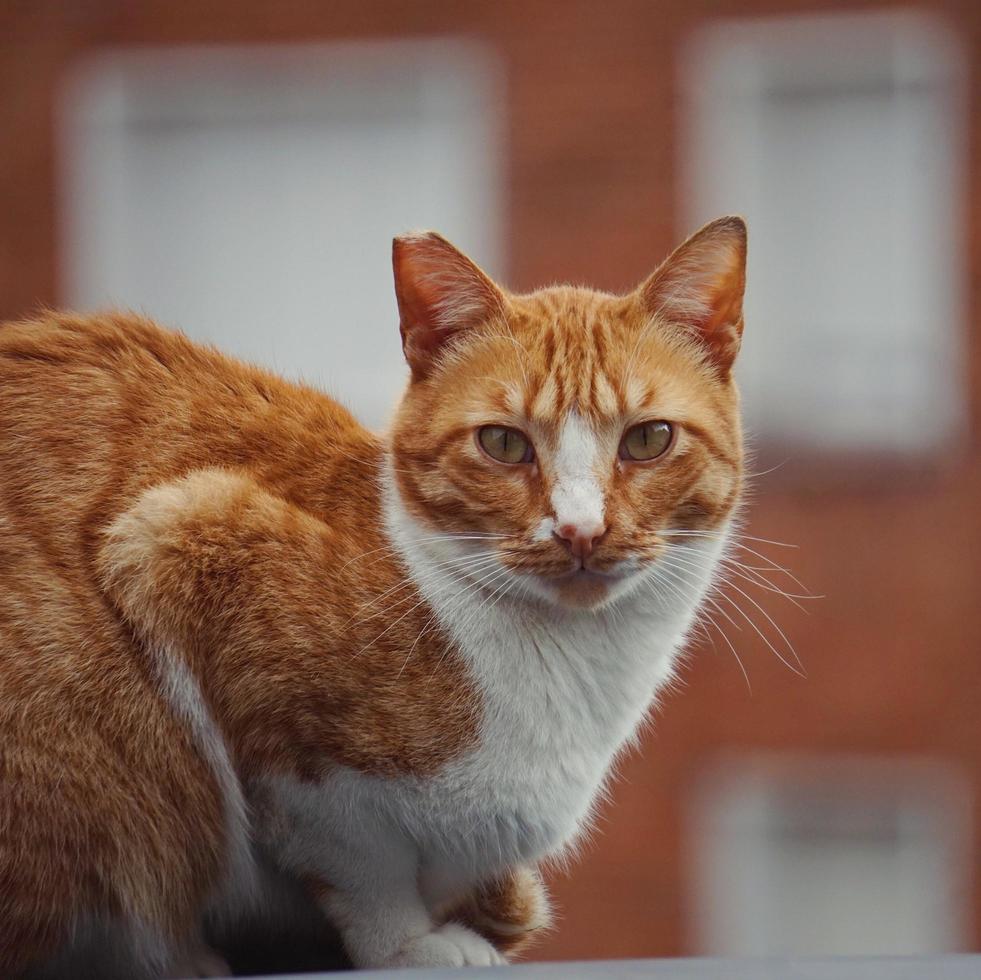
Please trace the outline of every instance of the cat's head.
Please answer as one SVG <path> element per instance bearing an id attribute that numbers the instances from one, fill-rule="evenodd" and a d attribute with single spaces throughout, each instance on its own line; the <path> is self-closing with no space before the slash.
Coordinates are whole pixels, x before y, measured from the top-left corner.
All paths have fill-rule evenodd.
<path id="1" fill-rule="evenodd" d="M 736 506 L 742 482 L 742 444 L 737 393 L 730 374 L 741 340 L 746 244 L 745 224 L 740 218 L 726 217 L 707 225 L 679 248 L 635 291 L 621 297 L 578 287 L 558 286 L 519 296 L 502 289 L 445 239 L 431 232 L 395 239 L 394 264 L 403 348 L 413 374 L 391 430 L 392 471 L 400 505 L 412 527 L 414 544 L 443 564 L 440 574 L 495 592 L 525 595 L 567 607 L 598 608 L 643 586 L 673 544 L 723 529 Z"/>

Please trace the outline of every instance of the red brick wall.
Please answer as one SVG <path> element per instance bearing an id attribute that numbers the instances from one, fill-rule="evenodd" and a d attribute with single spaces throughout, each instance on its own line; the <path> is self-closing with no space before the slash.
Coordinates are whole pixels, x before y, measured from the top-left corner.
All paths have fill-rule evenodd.
<path id="1" fill-rule="evenodd" d="M 922 472 L 870 463 L 839 467 L 802 461 L 759 481 L 751 532 L 802 545 L 789 560 L 812 589 L 828 596 L 806 617 L 768 602 L 792 637 L 809 673 L 805 681 L 788 672 L 745 629 L 737 641 L 754 685 L 751 697 L 727 649 L 698 649 L 685 676 L 685 689 L 666 698 L 654 732 L 627 763 L 597 834 L 571 875 L 554 878 L 564 912 L 560 928 L 538 953 L 550 957 L 671 955 L 686 952 L 689 922 L 684 805 L 696 774 L 723 749 L 930 755 L 962 765 L 981 800 L 981 613 L 978 602 L 981 561 L 981 455 L 976 424 L 966 447 L 937 468 Z M 0 317 L 19 315 L 58 298 L 52 111 L 56 84 L 74 59 L 107 45 L 290 41 L 469 33 L 497 45 L 508 75 L 508 250 L 512 285 L 526 287 L 556 279 L 588 280 L 602 287 L 622 288 L 643 276 L 676 240 L 676 59 L 681 39 L 702 17 L 888 6 L 799 0 L 664 0 L 436 2 L 395 0 L 282 0 L 274 5 L 254 0 L 64 0 L 8 0 L 0 9 Z M 981 314 L 981 179 L 978 100 L 981 65 L 981 5 L 974 0 L 923 4 L 945 15 L 962 36 L 970 57 L 970 184 L 966 187 L 969 325 Z M 973 419 L 981 417 L 981 345 L 970 331 Z M 975 948 L 981 948 L 981 885 L 975 881 L 971 910 Z M 973 869 L 981 852 L 981 809 L 976 813 Z"/>

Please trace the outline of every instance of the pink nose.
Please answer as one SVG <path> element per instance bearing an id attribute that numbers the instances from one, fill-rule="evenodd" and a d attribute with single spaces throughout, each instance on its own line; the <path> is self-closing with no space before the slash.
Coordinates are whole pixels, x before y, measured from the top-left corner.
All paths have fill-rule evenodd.
<path id="1" fill-rule="evenodd" d="M 555 535 L 569 550 L 573 556 L 584 561 L 592 552 L 596 544 L 606 532 L 606 527 L 599 524 L 580 525 L 569 523 L 558 525 Z"/>

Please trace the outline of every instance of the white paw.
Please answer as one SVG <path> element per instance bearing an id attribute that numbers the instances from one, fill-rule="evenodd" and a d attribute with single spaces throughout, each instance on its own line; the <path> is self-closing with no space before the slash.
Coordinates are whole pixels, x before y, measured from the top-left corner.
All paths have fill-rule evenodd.
<path id="1" fill-rule="evenodd" d="M 410 942 L 384 965 L 388 967 L 448 967 L 505 965 L 506 961 L 491 944 L 466 927 L 453 923 L 448 923 L 434 931 Z"/>

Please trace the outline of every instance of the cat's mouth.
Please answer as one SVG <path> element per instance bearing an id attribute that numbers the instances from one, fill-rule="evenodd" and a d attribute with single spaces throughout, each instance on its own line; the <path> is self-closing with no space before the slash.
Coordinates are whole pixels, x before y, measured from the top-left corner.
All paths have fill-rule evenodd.
<path id="1" fill-rule="evenodd" d="M 602 571 L 581 566 L 565 573 L 552 577 L 552 581 L 557 583 L 564 582 L 570 582 L 587 583 L 595 581 L 610 584 L 622 578 L 622 575 L 611 571 Z"/>
<path id="2" fill-rule="evenodd" d="M 578 608 L 594 608 L 606 602 L 616 585 L 625 577 L 622 573 L 598 571 L 581 566 L 558 576 L 551 576 L 546 579 L 547 585 L 555 594 L 560 603 Z"/>
<path id="3" fill-rule="evenodd" d="M 525 561 L 515 560 L 515 555 L 505 555 L 502 562 L 540 598 L 556 605 L 582 610 L 597 609 L 622 595 L 640 568 L 634 558 L 592 557 L 571 562 L 568 555 L 559 556 L 551 552 L 544 554 L 532 552 Z"/>

